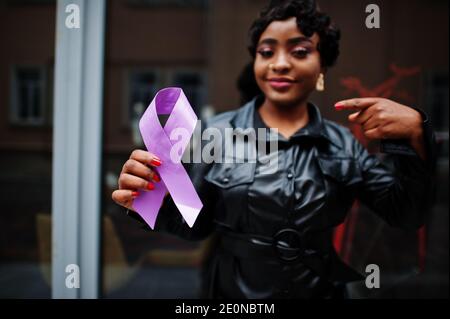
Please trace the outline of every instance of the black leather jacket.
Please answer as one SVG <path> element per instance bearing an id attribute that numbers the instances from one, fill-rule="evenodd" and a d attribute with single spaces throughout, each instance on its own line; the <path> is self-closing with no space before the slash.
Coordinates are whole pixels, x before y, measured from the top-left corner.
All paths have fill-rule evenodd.
<path id="1" fill-rule="evenodd" d="M 374 155 L 370 155 L 362 145 L 356 140 L 348 129 L 322 118 L 317 107 L 309 103 L 310 123 L 287 140 L 280 135 L 278 147 L 278 167 L 272 175 L 262 174 L 263 166 L 258 163 L 235 163 L 191 164 L 188 168 L 191 178 L 204 206 L 193 228 L 189 228 L 178 211 L 171 198 L 167 196 L 158 215 L 155 230 L 168 232 L 190 240 L 204 239 L 214 232 L 216 236 L 216 245 L 212 251 L 204 272 L 207 293 L 209 297 L 248 298 L 292 297 L 299 298 L 342 296 L 341 285 L 346 282 L 361 279 L 361 276 L 342 263 L 332 247 L 332 229 L 343 222 L 355 199 L 359 199 L 390 225 L 414 230 L 421 226 L 432 197 L 433 135 L 429 122 L 425 117 L 424 128 L 428 160 L 423 162 L 408 144 L 401 141 L 382 141 L 382 153 L 388 154 L 382 162 Z M 208 121 L 208 126 L 223 129 L 228 128 L 256 128 L 265 126 L 256 109 L 262 103 L 262 98 L 256 98 L 239 109 L 218 115 Z"/>

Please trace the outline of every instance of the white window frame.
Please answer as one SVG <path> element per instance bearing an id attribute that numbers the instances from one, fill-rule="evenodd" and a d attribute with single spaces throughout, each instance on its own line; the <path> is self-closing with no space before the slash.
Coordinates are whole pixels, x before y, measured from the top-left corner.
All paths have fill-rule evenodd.
<path id="1" fill-rule="evenodd" d="M 52 190 L 52 298 L 98 298 L 100 291 L 100 230 L 101 205 L 102 117 L 104 72 L 105 12 L 106 0 L 58 0 L 57 4 L 54 106 L 53 155 Z M 70 4 L 78 6 L 81 20 L 79 29 L 70 29 L 65 26 L 66 14 L 65 9 Z M 68 286 L 66 281 L 70 273 L 70 265 L 77 265 L 79 269 L 79 289 Z"/>

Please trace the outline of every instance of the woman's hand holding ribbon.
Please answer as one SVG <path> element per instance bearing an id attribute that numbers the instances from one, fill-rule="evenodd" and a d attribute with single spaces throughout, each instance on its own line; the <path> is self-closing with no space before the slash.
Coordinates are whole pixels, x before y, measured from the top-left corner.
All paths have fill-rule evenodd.
<path id="1" fill-rule="evenodd" d="M 149 152 L 142 150 L 134 150 L 131 154 L 129 159 L 125 163 L 120 174 L 118 182 L 119 189 L 114 191 L 112 194 L 112 199 L 120 205 L 129 209 L 133 210 L 132 204 L 134 199 L 139 196 L 139 192 L 144 191 L 151 191 L 155 188 L 154 183 L 162 180 L 154 168 L 159 167 L 162 163 L 159 158 Z"/>

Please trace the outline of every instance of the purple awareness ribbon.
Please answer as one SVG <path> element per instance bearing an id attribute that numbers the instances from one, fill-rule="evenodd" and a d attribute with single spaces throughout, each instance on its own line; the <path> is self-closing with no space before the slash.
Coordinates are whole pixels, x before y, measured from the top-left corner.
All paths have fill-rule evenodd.
<path id="1" fill-rule="evenodd" d="M 133 202 L 133 207 L 151 228 L 154 229 L 155 222 L 167 190 L 168 191 L 181 214 L 188 225 L 192 227 L 203 205 L 188 175 L 181 162 L 181 158 L 197 123 L 197 117 L 181 88 L 170 87 L 160 90 L 155 96 L 141 118 L 139 124 L 140 132 L 147 150 L 160 158 L 163 164 L 156 169 L 161 178 L 160 182 L 155 183 L 155 190 L 142 192 Z M 178 152 L 171 152 L 173 144 L 169 137 L 174 129 L 189 134 L 177 142 Z M 157 114 L 171 114 L 163 128 L 160 123 Z"/>

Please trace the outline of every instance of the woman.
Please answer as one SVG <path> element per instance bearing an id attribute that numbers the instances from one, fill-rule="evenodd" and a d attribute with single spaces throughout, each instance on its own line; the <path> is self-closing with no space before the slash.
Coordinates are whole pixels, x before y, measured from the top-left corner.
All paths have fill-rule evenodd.
<path id="1" fill-rule="evenodd" d="M 214 232 L 217 236 L 217 244 L 210 256 L 206 273 L 209 296 L 231 298 L 279 298 L 344 297 L 342 286 L 347 282 L 361 279 L 360 275 L 341 263 L 333 249 L 331 240 L 334 227 L 342 223 L 354 200 L 358 198 L 391 225 L 412 229 L 418 228 L 422 223 L 430 198 L 431 171 L 433 159 L 431 130 L 424 114 L 410 107 L 383 98 L 362 98 L 336 102 L 335 110 L 354 110 L 348 121 L 361 125 L 367 139 L 382 139 L 382 151 L 389 154 L 393 161 L 390 167 L 370 154 L 358 143 L 347 129 L 322 118 L 318 108 L 307 100 L 314 89 L 323 90 L 325 71 L 334 64 L 339 53 L 339 32 L 331 25 L 329 17 L 317 9 L 314 1 L 274 1 L 253 24 L 250 30 L 250 52 L 254 60 L 254 72 L 257 83 L 263 94 L 237 110 L 218 115 L 208 122 L 208 126 L 220 128 L 278 128 L 279 135 L 277 170 L 266 175 L 262 163 L 208 164 L 192 164 L 190 175 L 204 206 L 193 228 L 189 228 L 183 220 L 170 196 L 166 196 L 156 221 L 155 230 L 168 232 L 188 239 L 197 240 L 205 238 Z M 160 179 L 153 168 L 164 164 L 152 153 L 136 149 L 125 164 L 119 178 L 119 189 L 113 193 L 113 200 L 132 211 L 133 200 L 142 191 L 151 191 Z"/>

